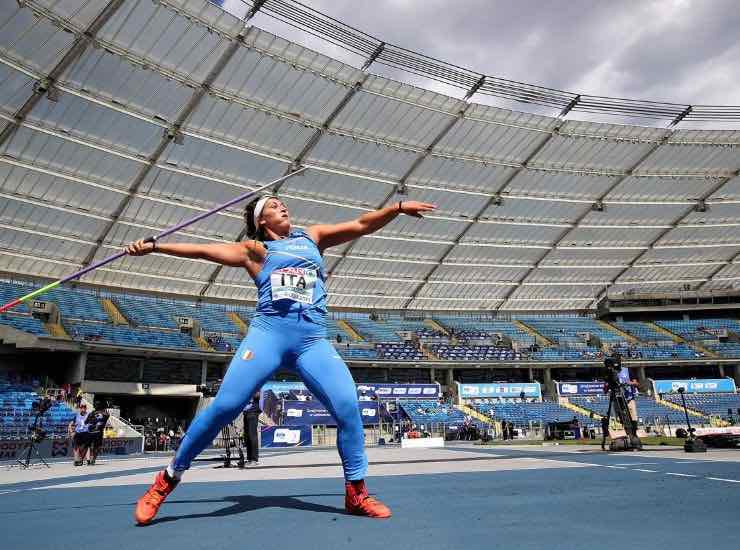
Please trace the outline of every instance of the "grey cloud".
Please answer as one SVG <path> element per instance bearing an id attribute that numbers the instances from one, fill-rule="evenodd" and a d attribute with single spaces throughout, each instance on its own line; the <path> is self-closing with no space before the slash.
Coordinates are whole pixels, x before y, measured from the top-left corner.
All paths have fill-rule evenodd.
<path id="1" fill-rule="evenodd" d="M 711 89 L 711 79 L 720 77 L 740 83 L 740 63 L 727 52 L 738 45 L 737 32 L 740 16 L 736 0 L 722 0 L 679 3 L 661 0 L 646 2 L 619 0 L 596 2 L 589 0 L 554 1 L 536 0 L 469 0 L 454 2 L 447 0 L 378 0 L 374 2 L 318 0 L 310 3 L 311 7 L 383 40 L 480 72 L 535 84 L 591 94 L 692 103 L 706 103 L 705 98 L 693 94 L 711 92 L 713 103 L 740 104 L 740 86 L 723 91 Z M 290 39 L 298 39 L 294 30 L 277 24 L 264 16 L 257 16 L 255 23 Z M 707 81 L 706 86 L 697 86 L 697 77 Z M 706 69 L 708 60 L 717 60 L 710 70 Z"/>

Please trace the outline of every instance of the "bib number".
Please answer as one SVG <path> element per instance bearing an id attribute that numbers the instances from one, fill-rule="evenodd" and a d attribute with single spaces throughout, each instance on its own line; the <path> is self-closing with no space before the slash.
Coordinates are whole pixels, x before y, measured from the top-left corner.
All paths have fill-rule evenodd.
<path id="1" fill-rule="evenodd" d="M 301 303 L 308 304 L 313 304 L 313 294 L 317 279 L 317 271 L 312 269 L 300 268 L 284 268 L 273 271 L 270 276 L 272 297 L 272 301 L 285 300 L 290 300 Z"/>

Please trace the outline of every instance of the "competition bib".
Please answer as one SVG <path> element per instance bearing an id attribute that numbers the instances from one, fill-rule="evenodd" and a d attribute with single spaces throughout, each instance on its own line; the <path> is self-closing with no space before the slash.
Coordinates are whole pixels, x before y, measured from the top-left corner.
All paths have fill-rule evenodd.
<path id="1" fill-rule="evenodd" d="M 313 269 L 299 268 L 284 268 L 275 270 L 270 274 L 271 283 L 272 301 L 285 300 L 290 300 L 302 303 L 309 304 L 313 304 L 313 294 L 317 279 L 317 271 Z"/>

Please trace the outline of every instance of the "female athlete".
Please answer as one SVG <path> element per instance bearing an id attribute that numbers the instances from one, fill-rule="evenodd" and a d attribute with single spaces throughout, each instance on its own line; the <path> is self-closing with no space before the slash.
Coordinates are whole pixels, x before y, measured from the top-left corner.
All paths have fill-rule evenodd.
<path id="1" fill-rule="evenodd" d="M 169 466 L 157 475 L 153 484 L 137 503 L 134 518 L 139 525 L 147 525 L 153 520 L 165 498 L 170 494 L 197 455 L 212 442 L 223 426 L 235 419 L 255 392 L 281 366 L 296 370 L 310 390 L 330 412 L 337 423 L 337 445 L 344 471 L 347 513 L 385 519 L 392 514 L 388 507 L 368 494 L 364 481 L 367 469 L 363 429 L 354 382 L 347 367 L 326 337 L 326 296 L 323 251 L 377 231 L 401 214 L 419 217 L 435 209 L 435 205 L 413 201 L 405 201 L 365 214 L 353 221 L 330 225 L 314 225 L 304 230 L 292 229 L 288 209 L 282 201 L 272 196 L 265 196 L 249 203 L 245 209 L 248 241 L 230 244 L 203 244 L 163 243 L 138 241 L 126 247 L 128 255 L 140 256 L 155 252 L 179 257 L 205 259 L 227 266 L 243 267 L 255 282 L 258 292 L 258 305 L 247 335 L 235 353 L 219 391 L 211 405 L 194 419 Z"/>

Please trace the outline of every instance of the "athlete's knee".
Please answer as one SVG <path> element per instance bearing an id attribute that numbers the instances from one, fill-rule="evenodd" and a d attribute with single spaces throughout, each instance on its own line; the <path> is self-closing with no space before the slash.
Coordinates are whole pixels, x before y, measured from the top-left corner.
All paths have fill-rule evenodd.
<path id="1" fill-rule="evenodd" d="M 361 426 L 361 418 L 357 400 L 354 396 L 346 396 L 348 397 L 338 399 L 333 403 L 337 419 L 338 425 L 343 428 L 352 427 L 359 425 Z"/>

